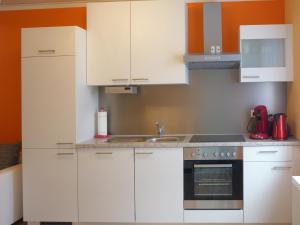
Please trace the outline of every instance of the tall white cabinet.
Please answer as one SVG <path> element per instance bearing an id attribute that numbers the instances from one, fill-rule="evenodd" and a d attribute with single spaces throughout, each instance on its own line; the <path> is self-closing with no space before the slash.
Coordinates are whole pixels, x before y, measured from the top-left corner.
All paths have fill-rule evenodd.
<path id="1" fill-rule="evenodd" d="M 186 68 L 183 58 L 186 51 L 186 39 L 185 0 L 148 0 L 146 1 L 100 2 L 87 4 L 87 34 L 88 46 L 87 50 L 88 64 L 87 68 L 88 84 L 93 85 L 106 86 L 125 85 L 184 84 L 188 83 Z"/>
<path id="2" fill-rule="evenodd" d="M 95 118 L 98 102 L 98 93 L 97 89 L 86 86 L 86 32 L 78 27 L 49 27 L 47 28 L 30 28 L 22 29 L 22 130 L 23 164 L 24 218 L 27 221 L 52 221 L 61 222 L 70 221 L 74 222 L 78 220 L 77 193 L 77 154 L 74 148 L 76 143 L 93 137 L 95 133 Z"/>

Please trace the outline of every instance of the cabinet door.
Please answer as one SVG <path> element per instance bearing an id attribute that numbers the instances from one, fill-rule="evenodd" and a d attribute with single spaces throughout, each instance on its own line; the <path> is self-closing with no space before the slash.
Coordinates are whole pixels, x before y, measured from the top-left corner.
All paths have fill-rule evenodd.
<path id="1" fill-rule="evenodd" d="M 291 223 L 291 193 L 292 163 L 284 162 L 244 162 L 244 223 Z"/>
<path id="2" fill-rule="evenodd" d="M 292 27 L 289 25 L 251 25 L 247 26 L 241 26 L 240 30 L 241 46 L 241 82 L 258 82 L 281 81 L 293 81 L 293 62 L 292 39 Z"/>
<path id="3" fill-rule="evenodd" d="M 136 221 L 140 223 L 162 223 L 166 222 L 183 223 L 183 153 L 182 149 L 158 149 L 135 149 L 135 177 Z"/>
<path id="4" fill-rule="evenodd" d="M 71 26 L 65 27 L 54 27 L 32 28 L 26 28 L 22 29 L 22 57 L 43 56 L 60 56 L 75 55 L 75 32 L 76 28 Z"/>
<path id="5" fill-rule="evenodd" d="M 75 149 L 23 149 L 23 197 L 24 219 L 26 221 L 72 222 L 78 221 L 77 208 L 77 155 Z"/>
<path id="6" fill-rule="evenodd" d="M 23 148 L 56 148 L 65 144 L 70 145 L 75 142 L 76 130 L 75 95 L 75 67 L 74 63 L 75 57 L 71 56 L 63 57 L 41 57 L 23 58 L 22 62 L 22 140 Z"/>
<path id="7" fill-rule="evenodd" d="M 79 222 L 134 222 L 134 153 L 133 149 L 84 149 L 78 151 L 78 181 L 79 213 Z"/>
<path id="8" fill-rule="evenodd" d="M 131 80 L 132 84 L 182 84 L 187 83 L 187 76 L 185 64 L 183 58 L 186 50 L 185 9 L 185 0 L 151 0 L 149 1 L 132 1 L 131 6 L 131 48 L 132 52 L 131 63 Z"/>
<path id="9" fill-rule="evenodd" d="M 124 85 L 129 84 L 130 78 L 130 1 L 124 2 L 110 2 L 88 3 L 87 6 L 87 81 L 89 85 Z"/>

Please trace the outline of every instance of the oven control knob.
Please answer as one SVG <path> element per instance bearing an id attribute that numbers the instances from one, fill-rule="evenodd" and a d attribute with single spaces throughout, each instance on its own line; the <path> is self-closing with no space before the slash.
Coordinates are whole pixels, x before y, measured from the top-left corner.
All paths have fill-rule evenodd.
<path id="1" fill-rule="evenodd" d="M 217 153 L 216 151 L 214 154 L 215 157 L 218 157 L 219 155 L 218 151 Z"/>
<path id="2" fill-rule="evenodd" d="M 238 155 L 236 154 L 238 153 L 234 152 L 232 153 L 233 157 L 236 157 Z"/>
<path id="3" fill-rule="evenodd" d="M 196 153 L 194 152 L 190 155 L 193 157 L 197 156 L 196 155 Z"/>
<path id="4" fill-rule="evenodd" d="M 220 157 L 222 157 L 226 156 L 225 155 L 222 151 L 220 155 L 222 156 Z"/>
<path id="5" fill-rule="evenodd" d="M 227 157 L 230 157 L 231 156 L 230 152 L 227 152 Z"/>
<path id="6" fill-rule="evenodd" d="M 204 159 L 205 158 L 208 157 L 208 153 L 206 152 L 204 153 L 203 154 Z"/>

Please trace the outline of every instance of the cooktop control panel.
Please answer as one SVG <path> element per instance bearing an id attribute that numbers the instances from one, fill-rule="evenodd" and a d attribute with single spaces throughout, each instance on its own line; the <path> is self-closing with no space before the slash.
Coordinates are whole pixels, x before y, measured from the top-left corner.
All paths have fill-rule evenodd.
<path id="1" fill-rule="evenodd" d="M 243 152 L 242 147 L 233 147 L 217 146 L 215 147 L 209 147 L 189 148 L 185 148 L 184 151 L 184 160 L 242 160 L 243 158 Z"/>

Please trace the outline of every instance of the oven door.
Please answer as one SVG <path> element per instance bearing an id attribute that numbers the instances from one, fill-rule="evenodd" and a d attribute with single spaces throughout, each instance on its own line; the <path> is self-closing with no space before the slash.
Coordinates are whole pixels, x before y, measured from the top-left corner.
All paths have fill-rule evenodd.
<path id="1" fill-rule="evenodd" d="M 243 162 L 240 160 L 224 160 L 220 161 L 208 160 L 186 160 L 184 163 L 184 209 L 243 209 Z"/>

